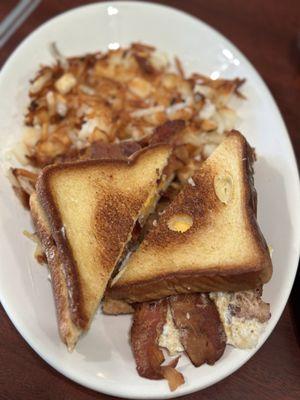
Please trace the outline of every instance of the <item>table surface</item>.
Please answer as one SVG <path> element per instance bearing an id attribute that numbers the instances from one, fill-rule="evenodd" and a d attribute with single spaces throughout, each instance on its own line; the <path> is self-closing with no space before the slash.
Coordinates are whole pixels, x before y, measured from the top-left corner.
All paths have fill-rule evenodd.
<path id="1" fill-rule="evenodd" d="M 220 31 L 237 45 L 253 64 L 264 79 L 276 100 L 286 123 L 298 158 L 300 154 L 300 0 L 253 0 L 249 1 L 233 0 L 166 0 L 160 2 L 183 10 L 198 17 Z M 289 301 L 278 324 L 268 340 L 249 362 L 234 374 L 210 388 L 181 398 L 183 399 L 224 400 L 293 400 L 300 399 L 300 326 L 299 303 L 297 309 L 296 294 L 300 289 L 299 274 Z M 88 390 L 65 378 L 45 363 L 27 344 L 16 330 L 0 305 L 0 399 L 56 400 L 61 399 L 108 399 L 112 397 Z M 36 10 L 24 23 L 0 51 L 0 65 L 2 65 L 21 40 L 46 20 L 68 9 L 86 3 L 82 0 L 52 0 L 42 2 Z M 18 1 L 2 0 L 0 4 L 0 21 Z"/>

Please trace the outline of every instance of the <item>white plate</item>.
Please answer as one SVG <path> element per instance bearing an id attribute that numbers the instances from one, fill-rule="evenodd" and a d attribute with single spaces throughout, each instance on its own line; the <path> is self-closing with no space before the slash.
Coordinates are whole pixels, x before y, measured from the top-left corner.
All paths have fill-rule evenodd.
<path id="1" fill-rule="evenodd" d="M 181 12 L 159 5 L 129 2 L 114 2 L 86 6 L 67 12 L 46 23 L 27 38 L 12 55 L 3 68 L 0 78 L 0 135 L 3 148 L 7 146 L 7 141 L 13 141 L 20 137 L 24 109 L 27 102 L 28 80 L 36 70 L 39 64 L 52 62 L 48 49 L 49 42 L 56 42 L 65 55 L 75 55 L 107 48 L 110 43 L 128 44 L 133 41 L 141 41 L 152 44 L 165 51 L 177 54 L 182 60 L 187 71 L 199 71 L 213 76 L 236 77 L 247 77 L 247 83 L 244 88 L 247 98 L 240 111 L 241 121 L 238 126 L 257 150 L 256 181 L 259 197 L 259 222 L 267 240 L 273 247 L 274 274 L 272 280 L 265 288 L 265 299 L 271 303 L 272 317 L 258 347 L 251 351 L 242 351 L 228 347 L 222 359 L 213 366 L 194 368 L 186 358 L 180 361 L 180 371 L 186 376 L 186 383 L 174 393 L 170 393 L 166 381 L 152 381 L 140 378 L 136 372 L 135 365 L 128 342 L 129 316 L 105 317 L 99 313 L 96 317 L 88 334 L 81 340 L 73 353 L 69 354 L 58 338 L 53 300 L 46 269 L 37 265 L 33 257 L 33 245 L 21 234 L 24 229 L 31 229 L 29 214 L 21 208 L 5 176 L 0 175 L 1 201 L 0 213 L 1 217 L 0 240 L 1 251 L 0 288 L 1 301 L 7 313 L 23 337 L 44 360 L 67 377 L 85 386 L 111 395 L 132 398 L 169 398 L 200 390 L 221 380 L 243 365 L 267 339 L 277 322 L 287 301 L 295 275 L 299 254 L 300 222 L 299 206 L 300 202 L 298 175 L 294 156 L 287 132 L 279 112 L 265 84 L 252 66 L 233 44 L 203 22 Z"/>

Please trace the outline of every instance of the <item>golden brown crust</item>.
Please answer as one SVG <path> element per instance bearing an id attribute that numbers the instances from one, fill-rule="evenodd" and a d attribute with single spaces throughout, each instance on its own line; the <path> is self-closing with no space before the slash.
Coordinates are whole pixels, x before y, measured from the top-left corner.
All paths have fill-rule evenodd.
<path id="1" fill-rule="evenodd" d="M 239 271 L 235 266 L 229 271 L 216 268 L 212 270 L 177 272 L 173 274 L 162 275 L 148 281 L 138 282 L 121 286 L 111 287 L 107 292 L 107 297 L 113 299 L 124 300 L 130 303 L 140 302 L 154 300 L 177 294 L 200 292 L 227 291 L 236 291 L 252 289 L 256 288 L 269 281 L 272 274 L 272 270 L 267 262 L 265 267 L 259 270 L 255 271 L 252 266 L 246 270 Z"/>
<path id="2" fill-rule="evenodd" d="M 252 149 L 244 136 L 238 130 L 233 130 L 226 135 L 231 137 L 235 136 L 237 140 L 242 141 L 242 151 L 243 173 L 243 178 L 245 194 L 245 205 L 246 203 L 245 212 L 246 212 L 245 219 L 247 220 L 250 233 L 256 240 L 256 242 L 260 248 L 262 259 L 265 265 L 261 265 L 262 273 L 264 268 L 266 271 L 264 275 L 268 277 L 268 278 L 264 283 L 268 282 L 271 278 L 272 274 L 272 263 L 268 247 L 265 239 L 261 231 L 257 221 L 257 193 L 254 184 L 254 173 L 253 164 L 255 160 L 255 153 L 253 147 Z"/>
<path id="3" fill-rule="evenodd" d="M 169 145 L 161 144 L 142 149 L 127 160 L 88 160 L 49 166 L 43 169 L 37 181 L 36 188 L 38 199 L 47 217 L 51 232 L 64 268 L 65 278 L 68 290 L 70 311 L 74 324 L 82 329 L 87 329 L 90 319 L 86 314 L 84 308 L 84 297 L 79 278 L 77 265 L 73 255 L 71 247 L 65 234 L 65 230 L 60 213 L 55 203 L 50 185 L 51 179 L 54 174 L 66 170 L 82 170 L 85 168 L 108 165 L 115 169 L 127 168 L 136 164 L 143 155 L 151 149 L 157 149 L 158 153 L 161 149 L 172 151 Z M 112 217 L 111 226 L 111 230 L 115 240 L 120 233 L 120 220 L 124 219 L 125 214 L 122 210 L 118 213 L 115 207 L 114 216 L 111 208 L 109 216 Z M 116 255 L 116 251 L 110 252 L 111 248 L 107 248 L 107 265 Z M 131 215 L 138 211 L 135 203 L 131 200 L 129 209 Z M 113 246 L 113 243 L 105 238 L 108 247 Z M 116 200 L 120 201 L 120 197 L 113 202 L 112 207 L 116 205 Z M 107 216 L 103 216 L 104 220 L 108 223 Z"/>
<path id="4" fill-rule="evenodd" d="M 129 157 L 125 159 L 115 158 L 111 158 L 93 159 L 83 160 L 50 165 L 43 168 L 38 178 L 39 181 L 41 176 L 43 176 L 48 179 L 53 171 L 59 171 L 69 168 L 80 169 L 93 166 L 106 165 L 110 165 L 114 168 L 118 167 L 131 166 L 137 163 L 140 157 L 141 157 L 151 149 L 171 149 L 171 146 L 168 144 L 158 143 L 160 144 L 154 144 L 150 146 L 141 149 L 135 152 Z"/>
<path id="5" fill-rule="evenodd" d="M 55 244 L 51 235 L 50 230 L 42 210 L 38 203 L 37 197 L 35 193 L 33 193 L 30 198 L 30 207 L 33 223 L 41 243 L 42 248 L 46 255 L 51 278 L 51 280 L 56 309 L 59 333 L 62 340 L 67 346 L 69 350 L 73 349 L 82 331 L 73 324 L 69 310 L 69 304 L 67 288 L 65 284 L 65 280 L 63 276 L 63 270 L 61 261 Z"/>
<path id="6" fill-rule="evenodd" d="M 47 217 L 48 222 L 51 229 L 52 239 L 53 237 L 60 258 L 63 265 L 65 281 L 68 289 L 69 304 L 69 308 L 74 324 L 84 330 L 87 326 L 89 321 L 84 317 L 83 302 L 83 297 L 79 281 L 78 273 L 71 249 L 65 234 L 64 228 L 59 211 L 56 206 L 50 188 L 50 181 L 51 173 L 55 168 L 57 166 L 51 166 L 44 169 L 38 179 L 36 189 L 39 201 Z M 62 165 L 58 165 L 57 167 L 61 170 Z"/>
<path id="7" fill-rule="evenodd" d="M 256 239 L 257 243 L 259 243 L 265 255 L 269 260 L 269 265 L 272 269 L 272 264 L 267 244 L 263 235 L 257 222 L 257 193 L 254 184 L 254 173 L 253 164 L 255 160 L 255 153 L 246 140 L 238 131 L 234 130 L 228 134 L 234 136 L 241 137 L 243 141 L 243 152 L 242 159 L 244 163 L 243 174 L 245 192 L 246 200 L 245 199 L 246 207 L 246 217 L 249 224 L 249 229 L 251 233 Z"/>

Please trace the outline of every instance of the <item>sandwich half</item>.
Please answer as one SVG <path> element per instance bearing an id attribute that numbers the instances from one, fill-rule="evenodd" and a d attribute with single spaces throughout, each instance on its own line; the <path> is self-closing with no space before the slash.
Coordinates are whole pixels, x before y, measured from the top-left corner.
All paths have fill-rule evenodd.
<path id="1" fill-rule="evenodd" d="M 206 160 L 184 188 L 164 211 L 147 235 L 138 249 L 133 253 L 124 267 L 113 280 L 107 296 L 113 299 L 124 300 L 129 303 L 148 301 L 182 293 L 225 291 L 238 291 L 257 288 L 268 281 L 272 274 L 272 263 L 267 245 L 256 220 L 256 192 L 254 186 L 252 164 L 254 160 L 254 154 L 243 135 L 236 131 L 231 131 L 211 156 Z"/>
<path id="2" fill-rule="evenodd" d="M 117 265 L 124 254 L 137 223 L 142 224 L 155 206 L 161 189 L 166 183 L 168 179 L 165 173 L 172 150 L 169 145 L 156 145 L 137 152 L 128 160 L 94 160 L 54 165 L 44 168 L 38 178 L 35 192 L 30 199 L 30 205 L 33 221 L 47 259 L 50 271 L 56 306 L 59 330 L 62 339 L 70 350 L 74 347 L 81 333 L 87 330 L 94 314 L 102 298 L 108 282 Z"/>

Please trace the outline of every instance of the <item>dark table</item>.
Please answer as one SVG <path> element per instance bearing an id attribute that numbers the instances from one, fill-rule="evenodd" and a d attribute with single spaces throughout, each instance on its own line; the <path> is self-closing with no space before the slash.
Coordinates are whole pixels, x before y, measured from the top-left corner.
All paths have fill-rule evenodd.
<path id="1" fill-rule="evenodd" d="M 160 2 L 176 7 L 196 16 L 211 25 L 232 40 L 254 65 L 262 76 L 274 96 L 286 122 L 297 156 L 300 156 L 300 0 L 226 0 L 166 0 Z M 278 324 L 268 340 L 250 361 L 234 374 L 210 388 L 184 397 L 184 399 L 221 400 L 293 400 L 300 399 L 300 337 L 299 327 L 300 321 L 299 310 L 300 304 L 296 305 L 296 295 L 300 288 L 299 275 L 289 301 Z M 84 388 L 70 381 L 50 367 L 29 347 L 16 330 L 0 305 L 0 399 L 19 400 L 29 399 L 33 400 L 84 399 L 109 399 L 110 397 Z M 46 20 L 68 9 L 86 3 L 82 0 L 48 0 L 43 2 L 19 29 L 0 52 L 0 65 L 2 65 L 21 40 Z M 0 0 L 0 19 L 17 2 L 12 0 Z"/>

